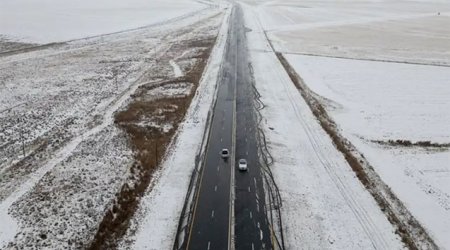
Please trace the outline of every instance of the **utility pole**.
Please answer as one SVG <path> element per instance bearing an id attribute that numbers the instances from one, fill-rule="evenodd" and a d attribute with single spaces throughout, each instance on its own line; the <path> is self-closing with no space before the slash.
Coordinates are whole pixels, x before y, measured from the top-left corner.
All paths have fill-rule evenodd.
<path id="1" fill-rule="evenodd" d="M 113 67 L 113 68 L 112 72 L 115 84 L 116 90 L 117 93 L 118 91 L 118 71 L 117 67 Z"/>
<path id="2" fill-rule="evenodd" d="M 24 140 L 23 129 L 19 128 L 20 139 L 22 144 L 22 149 L 23 157 L 25 157 L 25 147 Z M 22 125 L 20 123 L 20 119 L 21 118 L 17 117 L 17 122 L 18 126 Z M 16 114 L 15 111 L 14 113 Z"/>
<path id="3" fill-rule="evenodd" d="M 156 139 L 155 142 L 155 167 L 157 167 L 158 163 L 158 139 Z"/>
<path id="4" fill-rule="evenodd" d="M 23 157 L 25 157 L 25 146 L 24 141 L 23 130 L 21 134 L 22 138 L 22 145 Z"/>

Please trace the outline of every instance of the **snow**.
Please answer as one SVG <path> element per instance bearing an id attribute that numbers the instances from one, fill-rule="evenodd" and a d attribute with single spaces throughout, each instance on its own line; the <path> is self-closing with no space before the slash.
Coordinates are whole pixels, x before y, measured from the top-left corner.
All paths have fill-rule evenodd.
<path id="1" fill-rule="evenodd" d="M 426 141 L 446 144 L 450 143 L 450 103 L 449 99 L 450 59 L 450 1 L 398 1 L 390 0 L 364 1 L 337 1 L 333 0 L 317 1 L 247 1 L 252 7 L 261 25 L 277 51 L 282 52 L 309 88 L 316 93 L 344 136 L 350 140 L 370 163 L 383 180 L 425 228 L 440 248 L 449 248 L 450 200 L 450 153 L 448 147 L 434 148 L 391 146 L 372 142 L 393 140 Z M 273 118 L 269 115 L 267 119 L 270 126 L 283 117 Z M 302 166 L 304 159 L 284 157 Z M 280 145 L 292 140 L 293 135 L 277 141 Z M 286 96 L 272 97 L 283 103 Z M 273 79 L 272 84 L 285 81 Z M 287 149 L 296 148 L 294 142 Z M 266 112 L 272 108 L 270 101 Z M 267 51 L 263 46 L 256 49 Z M 257 61 L 263 60 L 260 54 Z M 281 171 L 274 170 L 280 176 Z M 278 144 L 272 143 L 273 149 Z"/>
<path id="2" fill-rule="evenodd" d="M 441 150 L 416 147 L 397 147 L 383 146 L 370 142 L 391 140 L 428 141 L 442 143 L 450 143 L 450 113 L 445 111 L 450 110 L 450 88 L 447 83 L 450 78 L 450 68 L 444 67 L 354 60 L 294 55 L 286 55 L 289 61 L 311 89 L 323 98 L 334 119 L 340 127 L 345 136 L 351 140 L 365 156 L 384 180 L 407 206 L 413 214 L 428 230 L 441 247 L 445 248 L 450 246 L 449 234 L 450 214 L 450 154 L 448 147 Z"/>
<path id="3" fill-rule="evenodd" d="M 4 212 L 9 208 L 2 203 L 0 206 L 0 215 L 2 219 L 1 221 L 0 228 L 0 248 L 2 248 L 6 245 L 8 241 L 14 237 L 17 231 L 17 227 L 18 227 L 16 222 L 13 218 L 6 214 L 5 216 Z"/>
<path id="4" fill-rule="evenodd" d="M 42 179 L 44 175 L 67 158 L 69 157 L 82 141 L 98 133 L 113 123 L 113 114 L 129 97 L 139 86 L 143 82 L 136 82 L 139 84 L 133 84 L 127 89 L 115 100 L 111 104 L 104 112 L 101 123 L 98 125 L 81 133 L 80 135 L 76 136 L 72 139 L 55 154 L 52 159 L 42 166 L 22 184 L 18 187 L 16 187 L 16 191 L 3 200 L 0 207 L 0 218 L 4 219 L 9 222 L 13 221 L 9 214 L 9 209 L 11 205 L 28 192 Z M 4 231 L 0 232 L 0 241 L 2 244 L 11 241 L 13 236 L 17 233 L 12 227 Z M 6 231 L 9 233 L 2 233 Z"/>
<path id="5" fill-rule="evenodd" d="M 170 60 L 169 62 L 173 69 L 175 77 L 178 77 L 183 76 L 183 73 L 181 69 L 177 63 L 173 60 Z"/>
<path id="6" fill-rule="evenodd" d="M 194 97 L 184 120 L 180 125 L 176 139 L 169 148 L 168 153 L 160 169 L 155 173 L 146 195 L 142 198 L 139 210 L 136 215 L 128 232 L 120 247 L 123 249 L 168 249 L 172 248 L 178 224 L 178 219 L 181 213 L 190 177 L 195 165 L 195 156 L 199 153 L 203 135 L 206 125 L 207 117 L 215 96 L 216 84 L 225 44 L 228 21 L 229 10 L 223 18 L 223 22 L 214 48 L 209 59 L 196 94 Z"/>
<path id="7" fill-rule="evenodd" d="M 125 1 L 119 0 L 98 0 L 94 1 L 86 0 L 75 1 L 65 0 L 1 0 L 0 5 L 0 34 L 8 39 L 34 43 L 44 43 L 64 41 L 120 31 L 155 24 L 199 10 L 207 6 L 196 1 L 186 0 L 129 0 Z"/>
<path id="8" fill-rule="evenodd" d="M 388 1 L 343 1 L 304 1 L 298 2 L 292 1 L 287 4 L 282 1 L 273 1 L 266 5 L 258 6 L 260 19 L 271 40 L 278 51 L 293 53 L 335 56 L 351 58 L 398 61 L 445 65 L 450 65 L 450 34 L 447 29 L 450 25 L 450 3 L 446 1 Z"/>
<path id="9" fill-rule="evenodd" d="M 14 234 L 14 246 L 21 249 L 31 246 L 39 248 L 46 247 L 60 247 L 66 249 L 86 248 L 89 243 L 88 239 L 92 239 L 96 232 L 98 223 L 102 220 L 104 211 L 108 210 L 112 205 L 116 194 L 126 178 L 130 175 L 127 167 L 133 163 L 133 154 L 127 143 L 127 139 L 120 130 L 110 123 L 100 131 L 87 138 L 71 143 L 73 147 L 68 146 L 62 150 L 66 151 L 50 161 L 52 169 L 43 175 L 50 165 L 42 168 L 26 183 L 27 188 L 22 187 L 16 196 L 11 196 L 3 202 L 2 206 L 15 199 L 14 203 L 9 209 L 10 215 L 17 219 L 20 229 Z M 45 235 L 45 242 L 41 235 Z M 3 213 L 2 219 L 6 217 Z"/>
<path id="10" fill-rule="evenodd" d="M 192 83 L 186 82 L 176 82 L 174 83 L 166 84 L 163 86 L 159 86 L 150 90 L 149 93 L 151 97 L 158 98 L 163 98 L 169 96 L 182 96 L 189 95 L 191 92 L 193 85 Z M 174 76 L 177 77 L 179 76 Z"/>
<path id="11" fill-rule="evenodd" d="M 258 15 L 258 9 L 243 3 L 247 27 L 251 29 L 248 36 L 250 55 L 255 75 L 256 86 L 266 107 L 260 111 L 263 118 L 262 128 L 267 138 L 269 150 L 274 158 L 272 170 L 283 200 L 282 214 L 287 249 L 402 249 L 402 245 L 392 226 L 371 196 L 361 184 L 341 154 L 336 150 L 329 137 L 321 128 L 314 116 L 271 49 L 263 32 Z"/>
<path id="12" fill-rule="evenodd" d="M 217 29 L 213 25 L 220 20 L 221 9 L 208 8 L 189 16 L 157 26 L 99 37 L 74 41 L 40 50 L 0 57 L 0 146 L 0 169 L 2 176 L 0 182 L 0 247 L 77 249 L 86 248 L 93 238 L 104 215 L 114 202 L 116 193 L 130 177 L 129 168 L 134 159 L 123 130 L 118 129 L 114 123 L 114 113 L 129 102 L 130 97 L 140 85 L 153 86 L 163 81 L 172 79 L 172 68 L 168 61 L 175 58 L 189 65 L 191 58 L 181 58 L 180 54 L 190 54 L 189 48 L 173 46 L 198 36 L 199 28 L 206 30 L 205 34 L 214 34 Z M 191 93 L 192 83 L 181 82 L 154 90 L 160 95 L 185 95 Z M 161 129 L 166 131 L 173 128 L 173 124 L 160 124 Z M 22 134 L 27 157 L 21 157 Z M 165 75 L 169 79 L 160 79 Z"/>
<path id="13" fill-rule="evenodd" d="M 403 247 L 389 222 L 320 126 L 267 43 L 263 28 L 278 50 L 282 51 L 309 87 L 316 92 L 344 134 L 364 155 L 383 179 L 431 234 L 441 248 L 450 248 L 450 220 L 450 153 L 448 148 L 436 149 L 380 145 L 371 141 L 396 139 L 450 143 L 450 88 L 447 83 L 450 78 L 450 5 L 448 1 L 261 1 L 248 0 L 244 7 L 250 52 L 257 88 L 266 107 L 262 111 L 264 132 L 274 159 L 273 171 L 283 199 L 283 220 L 288 249 L 399 249 Z M 0 249 L 13 240 L 18 248 L 37 246 L 40 234 L 46 234 L 51 246 L 82 248 L 93 235 L 102 214 L 110 207 L 115 193 L 129 175 L 127 167 L 133 159 L 122 132 L 113 125 L 113 113 L 127 103 L 128 98 L 138 86 L 162 80 L 145 78 L 157 74 L 179 77 L 193 60 L 178 60 L 194 52 L 188 50 L 170 59 L 166 65 L 155 64 L 152 60 L 168 51 L 179 35 L 173 30 L 190 25 L 203 17 L 217 15 L 221 10 L 201 12 L 208 4 L 186 0 L 74 1 L 62 0 L 1 0 L 0 5 L 0 42 L 48 43 L 82 38 L 164 23 L 151 30 L 142 29 L 95 38 L 74 41 L 40 50 L 0 58 L 0 175 Z M 121 245 L 122 249 L 171 249 L 190 177 L 206 126 L 206 118 L 214 99 L 218 74 L 224 49 L 229 12 L 227 12 L 216 44 L 197 92 L 161 167 L 156 173 L 127 234 Z M 151 89 L 152 98 L 190 94 L 192 84 L 182 82 Z M 12 165 L 30 160 L 32 164 L 24 172 L 16 173 Z M 139 125 L 157 126 L 167 132 L 174 124 L 155 124 L 150 120 Z M 21 156 L 22 134 L 26 142 L 25 157 Z M 50 146 L 41 153 L 38 149 L 48 141 Z M 172 25 L 168 20 L 184 18 L 181 22 Z M 77 240 L 74 247 L 64 239 Z"/>
<path id="14" fill-rule="evenodd" d="M 443 143 L 450 143 L 450 113 L 444 110 L 450 110 L 450 88 L 447 83 L 450 78 L 450 68 L 424 65 L 417 65 L 342 59 L 294 55 L 286 55 L 286 57 L 310 88 L 321 96 L 329 100 L 329 105 L 334 114 L 334 119 L 353 135 L 368 140 L 395 140 L 400 139 L 414 141 L 428 141 Z"/>
<path id="15" fill-rule="evenodd" d="M 136 125 L 142 127 L 150 127 L 159 129 L 164 133 L 168 133 L 173 127 L 174 126 L 170 123 L 168 123 L 160 124 L 154 121 L 151 121 L 143 120 L 135 124 Z"/>

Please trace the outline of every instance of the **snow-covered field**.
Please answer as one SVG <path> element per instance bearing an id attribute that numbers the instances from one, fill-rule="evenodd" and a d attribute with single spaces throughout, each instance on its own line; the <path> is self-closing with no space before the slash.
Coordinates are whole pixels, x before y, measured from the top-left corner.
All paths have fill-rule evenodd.
<path id="1" fill-rule="evenodd" d="M 190 48 L 197 38 L 212 39 L 221 21 L 220 9 L 203 4 L 202 10 L 159 25 L 127 32 L 74 41 L 33 51 L 0 56 L 0 239 L 0 248 L 28 248 L 75 249 L 86 248 L 91 242 L 106 211 L 113 207 L 115 197 L 120 188 L 131 179 L 130 166 L 135 160 L 127 136 L 114 123 L 114 113 L 128 104 L 129 98 L 138 87 L 181 77 L 196 61 L 195 55 L 200 48 Z M 153 92 L 147 93 L 150 98 L 184 95 L 190 91 L 191 86 L 188 82 L 162 87 L 150 88 Z M 164 129 L 171 128 L 172 124 L 162 124 Z M 190 9 L 186 9 L 179 15 L 188 14 Z M 160 22 L 167 17 L 162 11 Z M 101 33 L 110 32 L 102 29 Z M 200 5 L 193 1 L 194 6 Z"/>
<path id="2" fill-rule="evenodd" d="M 444 1 L 292 1 L 267 1 L 255 7 L 260 22 L 277 51 L 281 51 L 309 88 L 316 93 L 338 126 L 344 136 L 350 140 L 372 165 L 384 181 L 426 229 L 439 247 L 449 248 L 450 200 L 450 111 L 450 31 L 450 1 Z"/>
<path id="3" fill-rule="evenodd" d="M 263 129 L 267 140 L 269 149 L 274 159 L 272 170 L 283 200 L 282 208 L 284 231 L 287 249 L 399 249 L 403 247 L 392 226 L 373 199 L 356 177 L 342 155 L 334 147 L 328 135 L 324 132 L 271 49 L 264 34 L 258 18 L 258 13 L 252 5 L 245 5 L 246 24 L 251 30 L 248 34 L 249 47 L 255 76 L 256 87 L 261 95 L 261 100 L 266 106 L 260 111 L 263 118 Z"/>
<path id="4" fill-rule="evenodd" d="M 355 136 L 368 141 L 390 140 L 430 141 L 440 143 L 450 143 L 450 111 L 450 88 L 449 84 L 450 74 L 450 68 L 433 66 L 354 60 L 322 57 L 293 55 L 285 56 L 313 91 L 324 97 L 324 101 L 332 111 L 336 122 L 343 125 L 344 131 L 349 130 Z"/>
<path id="5" fill-rule="evenodd" d="M 261 22 L 278 51 L 289 53 L 293 53 L 334 56 L 349 58 L 381 60 L 446 65 L 450 65 L 450 50 L 450 5 L 448 1 L 394 1 L 390 0 L 376 1 L 349 1 L 339 2 L 338 1 L 271 1 L 258 8 Z"/>
<path id="6" fill-rule="evenodd" d="M 449 84 L 450 68 L 443 67 L 354 60 L 294 55 L 288 55 L 287 58 L 309 87 L 323 98 L 324 103 L 345 136 L 362 152 L 382 178 L 408 207 L 413 214 L 430 232 L 440 246 L 450 247 L 449 235 L 450 213 L 450 132 L 450 88 Z M 389 141 L 404 140 L 413 142 L 428 141 L 445 145 L 441 147 L 433 147 L 409 146 L 382 144 Z"/>
<path id="7" fill-rule="evenodd" d="M 268 37 L 277 51 L 281 51 L 328 111 L 342 133 L 363 154 L 383 180 L 421 223 L 440 247 L 450 248 L 450 85 L 450 2 L 446 0 L 414 1 L 381 0 L 377 1 L 357 1 L 243 0 L 251 60 L 257 88 L 266 107 L 261 110 L 262 126 L 274 163 L 272 169 L 283 200 L 283 221 L 287 249 L 400 249 L 404 247 L 393 227 L 319 124 L 270 47 Z M 205 1 L 175 0 L 88 1 L 48 0 L 1 0 L 0 5 L 0 52 L 53 42 L 67 41 L 34 50 L 0 54 L 0 248 L 48 248 L 75 249 L 86 248 L 92 240 L 106 211 L 113 210 L 116 193 L 136 175 L 129 170 L 135 159 L 125 132 L 114 125 L 114 114 L 127 106 L 133 93 L 141 86 L 182 77 L 196 61 L 196 50 L 180 45 L 194 43 L 194 38 L 213 36 L 218 28 L 225 9 Z M 225 44 L 227 23 L 224 22 L 204 75 L 185 119 L 170 146 L 161 168 L 157 171 L 119 247 L 125 249 L 169 249 L 172 245 L 187 186 L 199 151 L 209 109 L 214 98 L 216 80 Z M 191 93 L 193 84 L 188 81 L 149 88 L 144 98 L 153 99 L 181 96 Z M 157 124 L 150 118 L 134 125 L 146 127 L 158 127 L 169 132 L 175 124 Z"/>
<path id="8" fill-rule="evenodd" d="M 43 0 L 39 1 L 29 0 L 1 0 L 0 5 L 0 40 L 4 39 L 32 43 L 42 43 L 57 42 L 81 38 L 131 29 L 158 23 L 202 9 L 206 6 L 196 1 L 186 0 L 129 0 L 125 1 L 117 0 L 98 0 L 94 1 L 86 0 L 77 1 L 65 0 Z"/>

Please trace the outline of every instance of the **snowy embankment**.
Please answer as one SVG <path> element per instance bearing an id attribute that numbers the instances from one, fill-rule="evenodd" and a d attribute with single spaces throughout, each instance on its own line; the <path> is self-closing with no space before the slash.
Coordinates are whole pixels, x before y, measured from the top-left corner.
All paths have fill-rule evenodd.
<path id="1" fill-rule="evenodd" d="M 342 130 L 343 135 L 347 138 L 360 150 L 386 183 L 390 186 L 397 196 L 408 207 L 410 211 L 425 227 L 431 234 L 440 247 L 450 247 L 449 235 L 450 215 L 450 149 L 450 113 L 445 111 L 450 110 L 450 88 L 447 83 L 450 78 L 450 68 L 431 66 L 376 62 L 329 58 L 288 55 L 287 58 L 309 87 L 316 93 L 322 97 L 333 118 Z M 396 140 L 408 141 L 412 143 L 429 141 L 443 146 L 432 146 L 408 145 L 404 143 L 394 144 Z M 332 70 L 323 71 L 324 67 Z"/>
<path id="2" fill-rule="evenodd" d="M 449 234 L 450 214 L 450 126 L 450 108 L 448 80 L 450 76 L 450 36 L 448 29 L 450 22 L 450 1 L 394 1 L 386 0 L 381 1 L 340 2 L 330 1 L 305 1 L 286 4 L 281 1 L 272 1 L 257 7 L 261 22 L 276 50 L 282 52 L 292 66 L 321 102 L 336 123 L 342 134 L 361 152 L 381 178 L 423 226 L 439 247 L 450 248 Z"/>
<path id="3" fill-rule="evenodd" d="M 178 46 L 199 36 L 198 32 L 209 34 L 217 31 L 213 25 L 219 21 L 221 10 L 216 8 L 208 8 L 177 21 L 167 22 L 158 26 L 117 34 L 70 42 L 60 46 L 0 57 L 0 149 L 0 222 L 0 248 L 6 247 L 23 249 L 27 247 L 73 249 L 86 248 L 91 242 L 106 211 L 113 207 L 116 194 L 132 174 L 128 167 L 135 161 L 126 136 L 114 123 L 114 112 L 127 104 L 130 96 L 139 86 L 176 78 L 180 72 L 175 72 L 168 61 L 173 60 L 183 70 L 195 62 L 189 46 Z M 181 93 L 170 89 L 157 95 Z"/>
<path id="4" fill-rule="evenodd" d="M 156 172 L 146 194 L 141 200 L 140 206 L 120 247 L 124 249 L 171 249 L 175 239 L 178 222 L 182 209 L 191 174 L 195 167 L 195 156 L 199 153 L 206 125 L 208 113 L 214 101 L 218 75 L 226 42 L 230 7 L 227 12 L 223 19 L 221 28 L 214 48 L 209 59 L 196 93 L 188 110 L 185 119 L 180 125 L 175 139 L 168 148 L 167 154 L 160 169 Z"/>
<path id="5" fill-rule="evenodd" d="M 322 129 L 316 119 L 273 52 L 266 38 L 254 6 L 244 5 L 246 26 L 252 30 L 248 32 L 249 49 L 255 76 L 256 87 L 261 95 L 261 100 L 266 106 L 260 111 L 263 118 L 262 127 L 266 136 L 269 149 L 274 159 L 272 170 L 283 200 L 282 208 L 284 232 L 288 249 L 400 249 L 402 245 L 392 226 L 373 199 L 356 177 L 342 155 L 336 150 L 329 137 Z"/>
<path id="6" fill-rule="evenodd" d="M 24 0 L 1 0 L 0 5 L 0 37 L 6 40 L 19 41 L 29 43 L 43 43 L 58 42 L 115 32 L 146 26 L 162 22 L 202 9 L 205 5 L 195 1 L 185 0 L 130 0 L 126 1 L 114 0 L 98 0 L 94 1 L 86 0 L 77 1 L 63 0 L 46 0 L 42 1 Z"/>

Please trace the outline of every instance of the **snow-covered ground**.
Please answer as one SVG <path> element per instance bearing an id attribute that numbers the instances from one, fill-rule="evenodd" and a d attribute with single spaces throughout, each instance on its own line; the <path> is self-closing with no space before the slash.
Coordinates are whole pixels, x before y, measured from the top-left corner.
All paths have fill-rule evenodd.
<path id="1" fill-rule="evenodd" d="M 390 140 L 424 141 L 445 144 L 450 143 L 450 86 L 448 85 L 450 77 L 450 68 L 444 67 L 354 60 L 294 55 L 288 55 L 287 58 L 309 87 L 316 93 L 323 97 L 323 101 L 345 136 L 362 152 L 382 178 L 431 234 L 440 246 L 449 248 L 450 222 L 450 158 L 449 145 L 442 148 L 424 148 L 419 146 L 381 145 L 376 141 L 386 142 Z"/>
<path id="2" fill-rule="evenodd" d="M 196 1 L 188 0 L 129 0 L 125 1 L 117 0 L 98 0 L 94 1 L 88 0 L 73 1 L 69 0 L 43 0 L 39 1 L 29 0 L 1 0 L 0 5 L 0 38 L 31 43 L 42 43 L 57 42 L 81 38 L 131 29 L 158 23 L 202 9 L 206 6 Z"/>
<path id="3" fill-rule="evenodd" d="M 132 174 L 129 168 L 135 159 L 126 135 L 114 123 L 114 113 L 128 104 L 129 98 L 139 86 L 177 78 L 196 61 L 196 52 L 187 45 L 199 38 L 214 35 L 221 20 L 221 9 L 212 7 L 204 9 L 181 19 L 142 29 L 76 41 L 39 50 L 0 57 L 0 198 L 0 248 L 9 247 L 22 249 L 31 247 L 42 248 L 80 249 L 86 247 L 92 240 L 104 215 L 113 205 L 116 194 Z M 188 82 L 176 85 L 168 85 L 164 88 L 153 88 L 154 92 L 147 94 L 152 98 L 181 95 L 190 92 L 191 86 Z M 166 128 L 172 124 L 162 124 Z"/>
<path id="4" fill-rule="evenodd" d="M 191 174 L 195 167 L 195 157 L 200 152 L 204 132 L 206 128 L 207 117 L 212 106 L 216 91 L 217 79 L 227 38 L 228 20 L 231 11 L 229 7 L 223 18 L 222 25 L 214 48 L 209 59 L 195 97 L 194 98 L 184 120 L 180 125 L 176 140 L 172 142 L 167 155 L 163 162 L 160 170 L 156 172 L 146 194 L 141 201 L 139 209 L 120 247 L 122 249 L 171 249 L 175 240 L 177 228 Z"/>
<path id="5" fill-rule="evenodd" d="M 306 83 L 319 97 L 343 133 L 364 155 L 383 179 L 423 225 L 441 248 L 450 248 L 450 164 L 450 128 L 450 88 L 447 83 L 450 78 L 450 3 L 446 1 L 351 1 L 245 0 L 244 8 L 251 59 L 258 91 L 264 104 L 262 128 L 274 159 L 273 172 L 283 199 L 283 221 L 288 249 L 400 249 L 404 247 L 383 213 L 322 129 L 274 54 L 266 38 L 270 39 L 277 50 L 282 52 Z M 116 32 L 156 24 L 148 28 L 53 45 L 39 50 L 0 57 L 0 247 L 84 248 L 93 238 L 103 214 L 114 205 L 114 196 L 130 176 L 129 166 L 134 160 L 125 134 L 113 124 L 113 113 L 128 103 L 128 98 L 139 86 L 159 81 L 162 77 L 179 78 L 194 60 L 188 60 L 190 51 L 173 51 L 164 63 L 154 61 L 178 45 L 181 39 L 190 39 L 194 23 L 200 20 L 217 24 L 222 18 L 220 8 L 207 9 L 200 1 L 178 0 L 132 1 L 4 0 L 0 2 L 0 49 L 63 41 Z M 172 246 L 190 175 L 194 167 L 195 155 L 199 152 L 208 112 L 214 97 L 216 80 L 225 44 L 227 24 L 225 20 L 197 93 L 160 169 L 156 173 L 120 247 L 124 249 L 168 249 Z M 148 98 L 191 93 L 192 83 L 182 83 L 153 88 Z M 444 145 L 439 147 L 392 145 L 387 140 L 428 141 Z M 142 126 L 159 126 L 150 120 Z M 173 124 L 163 124 L 163 129 L 171 129 Z M 181 16 L 182 20 L 165 22 Z"/>
<path id="6" fill-rule="evenodd" d="M 440 143 L 450 143 L 450 137 L 450 97 L 450 88 L 449 84 L 450 74 L 450 68 L 433 66 L 355 60 L 323 57 L 294 55 L 285 55 L 288 60 L 312 90 L 325 98 L 325 102 L 334 115 L 335 121 L 342 125 L 344 130 L 349 130 L 355 136 L 369 141 L 382 140 L 390 140 L 430 141 Z"/>
<path id="7" fill-rule="evenodd" d="M 271 1 L 258 7 L 261 22 L 278 51 L 291 53 L 312 54 L 366 59 L 387 60 L 450 65 L 448 59 L 450 55 L 450 34 L 447 29 L 450 25 L 450 5 L 448 1 L 400 1 L 385 0 L 379 1 Z"/>
<path id="8" fill-rule="evenodd" d="M 252 1 L 258 4 L 254 9 L 276 50 L 282 52 L 309 88 L 316 93 L 338 126 L 344 136 L 350 140 L 372 165 L 384 181 L 426 229 L 439 247 L 449 248 L 450 200 L 450 154 L 449 150 L 450 136 L 450 66 L 450 14 L 450 1 L 333 1 L 322 1 Z M 440 143 L 441 147 L 406 146 L 389 142 L 389 140 Z"/>
<path id="9" fill-rule="evenodd" d="M 374 200 L 357 178 L 341 154 L 336 150 L 329 137 L 323 130 L 271 49 L 260 24 L 257 9 L 251 5 L 244 5 L 246 25 L 251 31 L 247 33 L 251 58 L 255 76 L 256 87 L 261 95 L 261 100 L 266 106 L 260 111 L 263 118 L 263 126 L 269 149 L 274 159 L 272 170 L 283 200 L 282 215 L 287 249 L 399 249 L 403 246 L 391 225 Z"/>

